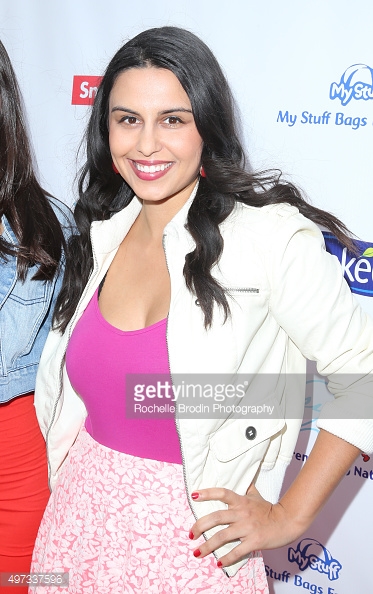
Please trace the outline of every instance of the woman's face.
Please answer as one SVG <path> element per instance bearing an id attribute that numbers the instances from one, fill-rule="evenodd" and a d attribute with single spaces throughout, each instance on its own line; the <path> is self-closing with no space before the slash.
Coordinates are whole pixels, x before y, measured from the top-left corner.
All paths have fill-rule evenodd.
<path id="1" fill-rule="evenodd" d="M 188 199 L 199 173 L 203 144 L 195 124 L 189 98 L 175 75 L 169 70 L 151 67 L 147 68 L 130 69 L 119 75 L 110 94 L 109 107 L 109 143 L 113 161 L 119 172 L 138 197 L 145 201 L 156 202 L 175 197 L 181 206 Z"/>

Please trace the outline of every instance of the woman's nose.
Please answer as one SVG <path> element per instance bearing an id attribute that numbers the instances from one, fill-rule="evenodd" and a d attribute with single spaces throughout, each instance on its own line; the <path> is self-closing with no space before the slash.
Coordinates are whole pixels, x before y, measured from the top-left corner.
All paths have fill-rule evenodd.
<path id="1" fill-rule="evenodd" d="M 140 152 L 145 156 L 149 156 L 156 152 L 160 151 L 162 147 L 160 140 L 159 133 L 156 127 L 150 124 L 148 125 L 145 124 L 141 129 L 138 140 L 136 149 Z"/>

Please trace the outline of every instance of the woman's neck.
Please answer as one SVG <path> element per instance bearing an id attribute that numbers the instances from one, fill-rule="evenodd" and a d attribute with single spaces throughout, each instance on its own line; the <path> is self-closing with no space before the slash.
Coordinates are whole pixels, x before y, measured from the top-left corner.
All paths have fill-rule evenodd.
<path id="1" fill-rule="evenodd" d="M 164 230 L 167 225 L 181 209 L 189 199 L 196 185 L 196 180 L 189 185 L 186 189 L 176 195 L 160 201 L 142 201 L 142 209 L 137 220 L 137 224 L 138 228 L 142 228 L 144 233 L 153 238 L 162 238 Z"/>

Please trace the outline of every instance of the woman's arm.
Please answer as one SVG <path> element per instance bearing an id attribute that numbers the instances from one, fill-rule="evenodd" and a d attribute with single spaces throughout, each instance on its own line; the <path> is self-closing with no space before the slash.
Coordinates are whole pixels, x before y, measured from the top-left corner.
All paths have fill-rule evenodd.
<path id="1" fill-rule="evenodd" d="M 278 325 L 306 358 L 316 361 L 319 373 L 328 377 L 328 389 L 336 398 L 323 406 L 318 423 L 321 429 L 309 458 L 286 494 L 274 505 L 262 498 L 254 485 L 250 485 L 246 495 L 239 495 L 229 490 L 216 488 L 201 490 L 195 502 L 212 499 L 227 503 L 227 509 L 204 516 L 190 528 L 195 539 L 213 527 L 222 526 L 220 530 L 199 547 L 202 557 L 229 542 L 242 541 L 231 552 L 221 558 L 222 565 L 231 565 L 254 550 L 275 548 L 288 544 L 303 534 L 308 528 L 361 450 L 373 452 L 372 422 L 373 414 L 373 323 L 353 299 L 337 260 L 325 252 L 322 235 L 316 226 L 289 207 L 284 206 L 279 212 L 279 219 L 272 232 L 271 244 L 276 248 L 262 251 L 261 255 L 269 284 L 270 312 Z M 284 402 L 285 414 L 291 415 L 291 403 Z"/>
<path id="2" fill-rule="evenodd" d="M 198 497 L 193 496 L 194 501 L 219 500 L 225 502 L 228 506 L 226 510 L 212 513 L 199 519 L 191 528 L 191 536 L 195 539 L 208 530 L 216 526 L 226 526 L 203 544 L 195 552 L 195 556 L 203 557 L 227 543 L 239 539 L 241 543 L 218 561 L 219 566 L 229 566 L 236 562 L 255 550 L 276 548 L 288 544 L 299 537 L 307 530 L 351 465 L 359 454 L 358 448 L 321 429 L 313 448 L 306 462 L 291 486 L 278 503 L 274 505 L 263 499 L 253 484 L 250 486 L 245 496 L 240 496 L 230 490 L 215 488 L 198 491 Z"/>

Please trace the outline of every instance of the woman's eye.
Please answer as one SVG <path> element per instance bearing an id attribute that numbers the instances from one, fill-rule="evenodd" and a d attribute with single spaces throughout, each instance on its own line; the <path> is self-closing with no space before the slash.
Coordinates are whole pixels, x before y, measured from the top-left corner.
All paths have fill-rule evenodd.
<path id="1" fill-rule="evenodd" d="M 170 116 L 165 119 L 165 122 L 170 125 L 176 125 L 180 123 L 182 123 L 182 121 L 179 117 L 175 116 Z"/>
<path id="2" fill-rule="evenodd" d="M 122 122 L 130 125 L 134 125 L 134 124 L 138 123 L 138 119 L 134 116 L 126 115 L 128 116 L 124 116 L 120 121 L 122 124 Z"/>

